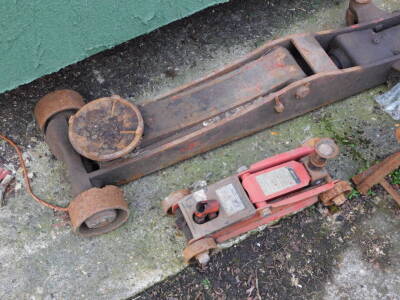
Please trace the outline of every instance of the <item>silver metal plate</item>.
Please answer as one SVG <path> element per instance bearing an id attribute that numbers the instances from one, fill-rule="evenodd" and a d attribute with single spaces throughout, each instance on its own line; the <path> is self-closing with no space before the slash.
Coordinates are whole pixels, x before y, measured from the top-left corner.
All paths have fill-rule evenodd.
<path id="1" fill-rule="evenodd" d="M 226 227 L 251 216 L 255 213 L 256 210 L 254 206 L 250 201 L 239 180 L 236 176 L 231 176 L 219 182 L 209 186 L 204 189 L 197 191 L 186 197 L 179 202 L 179 207 L 192 234 L 194 239 L 209 235 Z M 218 217 L 203 224 L 194 223 L 193 216 L 197 202 L 203 200 L 218 200 L 220 204 L 220 209 Z"/>
<path id="2" fill-rule="evenodd" d="M 232 183 L 230 183 L 226 185 L 221 187 L 216 190 L 216 193 L 218 197 L 218 200 L 224 211 L 225 209 L 226 214 L 230 216 L 244 209 L 245 209 L 245 207 L 238 193 Z"/>
<path id="3" fill-rule="evenodd" d="M 263 192 L 266 196 L 272 195 L 276 193 L 292 187 L 300 183 L 300 181 L 298 177 L 292 168 L 288 167 L 282 167 L 266 173 L 261 174 L 255 177 L 258 184 L 261 188 Z"/>

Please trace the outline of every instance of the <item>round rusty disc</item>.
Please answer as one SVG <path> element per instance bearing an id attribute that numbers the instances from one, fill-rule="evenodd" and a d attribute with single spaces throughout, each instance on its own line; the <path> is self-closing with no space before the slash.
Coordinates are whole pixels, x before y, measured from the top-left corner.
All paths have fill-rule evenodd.
<path id="1" fill-rule="evenodd" d="M 121 157 L 132 151 L 139 143 L 143 133 L 144 123 L 139 109 L 132 103 L 118 96 L 102 98 L 92 101 L 84 106 L 73 116 L 69 119 L 69 139 L 75 150 L 83 156 L 92 160 L 99 161 L 110 161 Z"/>
<path id="2" fill-rule="evenodd" d="M 352 189 L 351 185 L 346 181 L 340 181 L 335 184 L 334 188 L 331 189 L 325 192 L 320 194 L 320 199 L 323 204 L 327 206 L 329 206 L 335 204 L 340 205 L 344 203 L 342 195 L 345 197 Z"/>
<path id="3" fill-rule="evenodd" d="M 36 105 L 34 111 L 34 115 L 37 123 L 41 130 L 44 131 L 48 120 L 53 116 L 58 113 L 63 111 L 72 110 L 79 110 L 85 104 L 81 95 L 73 90 L 64 89 L 66 90 L 58 90 L 50 93 L 41 98 Z"/>
<path id="4" fill-rule="evenodd" d="M 161 203 L 162 208 L 165 214 L 172 215 L 174 214 L 176 209 L 175 208 L 180 200 L 184 198 L 186 196 L 190 194 L 190 191 L 187 189 L 184 189 L 173 192 L 164 199 Z"/>
<path id="5" fill-rule="evenodd" d="M 336 157 L 339 153 L 339 148 L 333 140 L 329 138 L 320 138 L 314 146 L 316 154 L 320 157 L 326 159 L 331 159 Z"/>
<path id="6" fill-rule="evenodd" d="M 98 235 L 109 232 L 121 226 L 128 219 L 129 213 L 128 204 L 124 199 L 122 190 L 118 187 L 109 185 L 102 188 L 92 188 L 80 194 L 70 202 L 68 210 L 74 232 L 86 237 Z"/>
<path id="7" fill-rule="evenodd" d="M 195 259 L 197 255 L 207 252 L 210 250 L 217 248 L 217 244 L 213 238 L 206 237 L 206 238 L 201 239 L 194 242 L 190 244 L 184 249 L 183 254 L 185 263 L 191 263 Z"/>

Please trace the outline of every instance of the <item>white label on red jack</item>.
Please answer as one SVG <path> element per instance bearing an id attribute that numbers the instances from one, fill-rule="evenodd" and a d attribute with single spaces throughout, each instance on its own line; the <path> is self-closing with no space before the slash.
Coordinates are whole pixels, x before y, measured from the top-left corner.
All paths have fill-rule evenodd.
<path id="1" fill-rule="evenodd" d="M 292 187 L 300 183 L 299 179 L 292 168 L 285 167 L 277 169 L 272 171 L 256 176 L 256 180 L 265 195 L 268 196 L 287 189 Z"/>
<path id="2" fill-rule="evenodd" d="M 236 213 L 246 208 L 242 202 L 238 193 L 233 185 L 234 184 L 228 184 L 216 190 L 216 193 L 219 199 L 219 202 L 224 210 L 228 216 Z"/>

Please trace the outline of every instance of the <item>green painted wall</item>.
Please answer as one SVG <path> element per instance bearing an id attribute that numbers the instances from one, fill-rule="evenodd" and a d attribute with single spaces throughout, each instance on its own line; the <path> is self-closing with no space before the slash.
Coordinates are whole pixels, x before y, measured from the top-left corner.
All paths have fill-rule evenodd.
<path id="1" fill-rule="evenodd" d="M 214 4 L 229 1 L 227 0 L 0 0 L 0 92 L 12 89 L 21 84 L 27 83 L 43 75 L 57 71 L 61 68 L 140 35 L 151 31 L 161 26 L 191 14 Z"/>

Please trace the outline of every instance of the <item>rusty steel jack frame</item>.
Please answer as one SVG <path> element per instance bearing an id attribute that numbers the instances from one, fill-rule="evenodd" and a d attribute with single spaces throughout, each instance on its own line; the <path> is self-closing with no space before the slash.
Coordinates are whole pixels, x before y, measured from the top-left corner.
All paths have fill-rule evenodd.
<path id="1" fill-rule="evenodd" d="M 357 175 L 352 178 L 353 182 L 357 185 L 357 190 L 362 194 L 366 195 L 368 192 L 374 185 L 379 184 L 391 195 L 398 205 L 400 205 L 400 196 L 399 192 L 394 189 L 391 185 L 385 178 L 391 173 L 400 167 L 400 151 L 390 156 L 380 163 L 377 164 L 362 173 Z"/>
<path id="2" fill-rule="evenodd" d="M 357 190 L 362 194 L 366 195 L 373 186 L 377 184 L 381 185 L 393 198 L 397 203 L 400 207 L 400 194 L 385 178 L 394 171 L 400 168 L 400 152 L 396 152 L 385 159 L 380 163 L 376 164 L 367 170 L 357 175 L 352 178 L 353 182 L 357 185 Z M 395 133 L 397 139 L 400 144 L 400 128 L 398 128 Z"/>
<path id="3" fill-rule="evenodd" d="M 66 164 L 75 196 L 68 208 L 74 230 L 85 236 L 100 234 L 114 229 L 127 220 L 129 211 L 121 191 L 114 185 L 125 183 L 212 149 L 358 93 L 381 84 L 398 73 L 400 69 L 400 13 L 390 14 L 380 10 L 369 1 L 351 0 L 346 18 L 349 26 L 342 29 L 314 33 L 298 34 L 267 43 L 236 62 L 203 78 L 174 90 L 167 94 L 137 106 L 117 96 L 98 99 L 85 104 L 81 96 L 72 90 L 62 90 L 48 94 L 39 101 L 35 109 L 36 120 L 45 135 L 45 139 L 55 156 Z"/>

